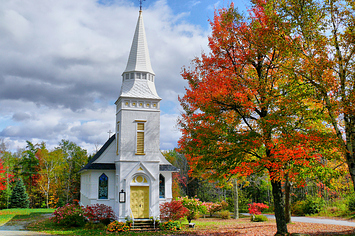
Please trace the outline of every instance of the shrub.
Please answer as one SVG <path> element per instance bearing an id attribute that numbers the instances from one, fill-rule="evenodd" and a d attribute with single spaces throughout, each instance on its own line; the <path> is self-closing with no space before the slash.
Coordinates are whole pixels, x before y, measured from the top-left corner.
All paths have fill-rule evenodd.
<path id="1" fill-rule="evenodd" d="M 184 207 L 181 200 L 173 200 L 170 202 L 166 202 L 160 205 L 160 219 L 164 220 L 165 221 L 173 220 L 174 221 L 178 220 L 188 215 L 189 211 L 186 207 Z"/>
<path id="2" fill-rule="evenodd" d="M 159 226 L 160 229 L 163 230 L 169 230 L 174 231 L 179 230 L 181 229 L 181 225 L 179 221 L 175 221 L 169 220 L 169 221 L 161 223 Z"/>
<path id="3" fill-rule="evenodd" d="M 250 214 L 253 215 L 261 215 L 261 213 L 264 209 L 268 209 L 269 208 L 266 204 L 262 203 L 251 203 L 253 204 L 248 204 L 249 208 L 249 210 L 248 208 Z"/>
<path id="4" fill-rule="evenodd" d="M 296 201 L 296 202 L 292 204 L 291 209 L 291 211 L 292 215 L 299 216 L 303 216 L 305 215 L 304 210 L 304 201 Z"/>
<path id="5" fill-rule="evenodd" d="M 221 210 L 226 210 L 227 209 L 229 204 L 225 201 L 224 200 L 219 203 L 221 206 Z"/>
<path id="6" fill-rule="evenodd" d="M 263 215 L 253 215 L 251 219 L 251 221 L 256 222 L 263 222 L 268 221 L 267 217 Z"/>
<path id="7" fill-rule="evenodd" d="M 91 205 L 84 208 L 84 214 L 90 222 L 94 223 L 98 223 L 100 222 L 106 225 L 107 225 L 116 219 L 115 213 L 114 213 L 112 208 L 113 207 L 102 204 L 94 204 L 96 205 Z"/>
<path id="8" fill-rule="evenodd" d="M 355 195 L 351 195 L 348 199 L 347 206 L 348 204 L 348 209 L 352 212 L 354 212 L 355 210 Z"/>
<path id="9" fill-rule="evenodd" d="M 54 223 L 65 226 L 83 226 L 87 222 L 86 221 L 82 207 L 76 204 L 68 204 L 64 206 L 59 208 L 54 212 L 54 216 L 51 219 Z"/>
<path id="10" fill-rule="evenodd" d="M 196 198 L 190 198 L 190 200 L 187 196 L 185 197 L 178 198 L 180 199 L 184 207 L 186 207 L 189 211 L 187 218 L 188 222 L 191 223 L 191 220 L 196 218 L 198 214 L 198 213 L 205 214 L 207 213 L 207 209 L 205 205 L 200 201 Z"/>
<path id="11" fill-rule="evenodd" d="M 130 230 L 131 226 L 131 225 L 126 223 L 115 221 L 111 222 L 107 227 L 107 231 L 112 232 L 125 232 L 129 230 Z"/>
<path id="12" fill-rule="evenodd" d="M 230 217 L 230 212 L 228 210 L 225 210 L 218 212 L 219 217 L 223 219 L 229 219 Z"/>
<path id="13" fill-rule="evenodd" d="M 304 213 L 307 214 L 315 214 L 320 212 L 325 205 L 325 200 L 319 197 L 307 197 L 307 198 L 304 203 L 303 208 Z"/>

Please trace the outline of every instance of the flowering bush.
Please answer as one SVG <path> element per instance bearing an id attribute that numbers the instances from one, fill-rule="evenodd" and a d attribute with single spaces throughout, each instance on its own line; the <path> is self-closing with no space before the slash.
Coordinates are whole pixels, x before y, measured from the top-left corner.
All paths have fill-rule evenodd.
<path id="1" fill-rule="evenodd" d="M 55 223 L 60 225 L 69 226 L 82 226 L 84 225 L 86 221 L 82 207 L 76 204 L 67 204 L 64 206 L 59 208 L 54 212 L 54 216 L 50 219 Z"/>
<path id="2" fill-rule="evenodd" d="M 114 221 L 110 223 L 107 227 L 107 231 L 112 232 L 125 232 L 129 230 L 130 230 L 131 226 L 132 225 L 124 223 L 122 222 Z"/>
<path id="3" fill-rule="evenodd" d="M 184 207 L 185 207 L 189 210 L 189 214 L 187 215 L 187 219 L 190 224 L 191 222 L 191 220 L 196 218 L 198 214 L 199 213 L 206 214 L 207 212 L 207 207 L 200 201 L 196 198 L 191 198 L 190 200 L 187 196 L 185 197 L 178 198 L 182 203 Z"/>
<path id="4" fill-rule="evenodd" d="M 204 202 L 203 205 L 205 205 L 207 210 L 207 213 L 208 211 L 210 215 L 212 218 L 212 215 L 216 212 L 227 209 L 228 203 L 224 201 L 221 202 L 214 203 L 210 202 Z"/>
<path id="5" fill-rule="evenodd" d="M 186 207 L 184 207 L 181 200 L 173 200 L 170 202 L 166 202 L 160 205 L 160 219 L 164 221 L 168 221 L 171 220 L 175 221 L 180 219 L 188 215 L 189 211 Z"/>
<path id="6" fill-rule="evenodd" d="M 161 230 L 169 230 L 174 231 L 179 230 L 181 229 L 181 225 L 179 221 L 174 221 L 170 220 L 166 222 L 160 224 L 160 226 L 159 226 Z"/>
<path id="7" fill-rule="evenodd" d="M 108 225 L 108 224 L 116 219 L 115 213 L 114 213 L 112 208 L 113 207 L 102 204 L 97 204 L 89 206 L 88 205 L 85 209 L 84 207 L 84 214 L 90 222 L 95 223 L 96 223 L 100 222 L 106 224 L 104 225 Z"/>
<path id="8" fill-rule="evenodd" d="M 253 215 L 261 215 L 262 210 L 270 208 L 265 204 L 263 203 L 251 203 L 253 204 L 248 204 L 249 208 L 248 209 L 250 214 Z"/>

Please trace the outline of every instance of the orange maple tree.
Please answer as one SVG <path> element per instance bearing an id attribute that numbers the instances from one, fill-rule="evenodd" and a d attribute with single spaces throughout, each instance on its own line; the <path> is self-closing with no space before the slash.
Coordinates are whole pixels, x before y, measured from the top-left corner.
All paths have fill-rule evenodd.
<path id="1" fill-rule="evenodd" d="M 181 150 L 185 153 L 191 168 L 189 174 L 206 178 L 228 178 L 234 175 L 248 175 L 261 171 L 267 171 L 271 180 L 278 234 L 287 234 L 282 186 L 285 174 L 293 181 L 303 181 L 299 174 L 305 167 L 310 168 L 319 164 L 322 156 L 318 148 L 332 140 L 332 135 L 319 118 L 323 115 L 322 108 L 313 97 L 314 91 L 306 84 L 299 83 L 299 78 L 285 68 L 293 56 L 290 52 L 287 37 L 291 31 L 291 25 L 278 15 L 271 1 L 256 0 L 249 12 L 249 17 L 244 17 L 232 6 L 216 11 L 214 18 L 211 22 L 212 34 L 209 38 L 210 53 L 194 59 L 190 68 L 185 68 L 182 75 L 189 85 L 184 96 L 179 98 L 184 111 L 179 122 L 183 134 L 179 142 Z"/>

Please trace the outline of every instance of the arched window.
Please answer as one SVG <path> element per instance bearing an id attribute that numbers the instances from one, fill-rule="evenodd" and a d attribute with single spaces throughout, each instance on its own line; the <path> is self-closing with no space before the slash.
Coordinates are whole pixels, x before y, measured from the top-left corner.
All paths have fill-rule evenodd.
<path id="1" fill-rule="evenodd" d="M 99 178 L 99 191 L 98 198 L 101 199 L 108 199 L 108 177 L 103 173 Z"/>
<path id="2" fill-rule="evenodd" d="M 160 173 L 159 180 L 159 197 L 161 198 L 165 198 L 165 177 L 161 174 Z"/>

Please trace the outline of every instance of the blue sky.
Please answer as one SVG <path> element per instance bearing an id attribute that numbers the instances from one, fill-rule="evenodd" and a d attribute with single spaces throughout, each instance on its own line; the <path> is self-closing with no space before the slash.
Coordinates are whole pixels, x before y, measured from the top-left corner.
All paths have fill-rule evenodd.
<path id="1" fill-rule="evenodd" d="M 27 0 L 3 0 L 0 7 L 0 137 L 12 151 L 26 147 L 26 139 L 35 143 L 45 141 L 49 148 L 53 148 L 63 139 L 68 139 L 87 149 L 91 154 L 107 140 L 109 130 L 114 130 L 115 116 L 114 102 L 118 98 L 121 84 L 121 75 L 126 65 L 136 23 L 138 18 L 139 0 L 102 0 L 98 2 L 94 0 L 36 0 L 36 4 Z M 180 76 L 181 68 L 204 51 L 208 51 L 207 38 L 210 33 L 208 19 L 213 19 L 214 9 L 226 6 L 231 2 L 206 0 L 197 1 L 185 0 L 145 0 L 143 4 L 143 16 L 152 65 L 156 75 L 156 86 L 158 94 L 162 97 L 161 108 L 161 150 L 168 150 L 175 147 L 180 134 L 176 126 L 176 121 L 182 110 L 179 105 L 177 97 L 183 95 L 186 83 Z M 237 8 L 245 11 L 248 1 L 242 0 L 236 3 Z"/>

